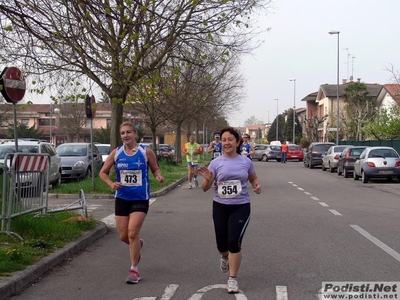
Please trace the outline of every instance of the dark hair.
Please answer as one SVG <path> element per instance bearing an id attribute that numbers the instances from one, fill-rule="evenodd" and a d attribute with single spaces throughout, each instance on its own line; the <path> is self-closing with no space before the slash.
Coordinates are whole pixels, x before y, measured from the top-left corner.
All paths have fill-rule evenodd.
<path id="1" fill-rule="evenodd" d="M 243 139 L 242 139 L 240 134 L 239 133 L 236 129 L 232 127 L 228 127 L 221 130 L 220 135 L 222 138 L 223 133 L 228 132 L 235 136 L 236 140 L 237 141 L 239 142 L 238 146 L 236 150 L 237 154 L 240 154 L 241 152 L 240 148 L 243 142 Z"/>

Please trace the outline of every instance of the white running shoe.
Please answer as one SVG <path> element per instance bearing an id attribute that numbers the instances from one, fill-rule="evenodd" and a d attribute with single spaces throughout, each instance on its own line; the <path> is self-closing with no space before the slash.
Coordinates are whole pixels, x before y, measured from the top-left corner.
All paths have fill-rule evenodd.
<path id="1" fill-rule="evenodd" d="M 229 269 L 229 262 L 228 258 L 221 257 L 220 260 L 220 270 L 224 273 L 226 273 Z"/>
<path id="2" fill-rule="evenodd" d="M 230 293 L 239 293 L 239 289 L 238 284 L 236 278 L 234 278 L 230 277 L 227 284 L 228 288 L 227 286 L 227 292 Z"/>
<path id="3" fill-rule="evenodd" d="M 192 185 L 193 184 L 189 183 L 188 189 L 192 189 Z"/>

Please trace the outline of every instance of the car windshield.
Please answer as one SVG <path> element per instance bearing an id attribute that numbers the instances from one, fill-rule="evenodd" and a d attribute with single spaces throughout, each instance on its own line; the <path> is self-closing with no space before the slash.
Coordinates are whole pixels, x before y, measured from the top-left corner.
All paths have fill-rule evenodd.
<path id="1" fill-rule="evenodd" d="M 289 145 L 288 150 L 293 151 L 297 150 L 301 150 L 301 147 L 296 145 L 297 146 L 290 146 Z"/>
<path id="2" fill-rule="evenodd" d="M 100 154 L 104 155 L 108 155 L 110 152 L 110 146 L 106 145 L 96 145 L 100 153 Z"/>
<path id="3" fill-rule="evenodd" d="M 56 148 L 58 155 L 61 156 L 86 156 L 87 152 L 87 150 L 86 146 L 78 145 L 61 145 Z"/>
<path id="4" fill-rule="evenodd" d="M 279 146 L 270 146 L 271 150 L 277 151 L 281 151 L 281 147 Z"/>
<path id="5" fill-rule="evenodd" d="M 341 147 L 339 146 L 334 148 L 334 152 L 341 152 L 347 147 L 345 146 Z"/>
<path id="6" fill-rule="evenodd" d="M 26 153 L 39 153 L 39 147 L 36 145 L 18 145 L 19 152 Z M 6 154 L 11 153 L 15 153 L 15 146 L 1 146 L 0 149 L 0 159 L 4 159 Z"/>
<path id="7" fill-rule="evenodd" d="M 381 157 L 387 158 L 391 157 L 398 158 L 398 156 L 396 152 L 391 149 L 375 149 L 377 150 L 373 150 L 370 152 L 368 157 L 372 158 Z"/>
<path id="8" fill-rule="evenodd" d="M 317 152 L 322 153 L 328 151 L 329 149 L 332 145 L 330 144 L 318 144 L 320 145 L 315 145 L 313 149 L 314 152 Z"/>

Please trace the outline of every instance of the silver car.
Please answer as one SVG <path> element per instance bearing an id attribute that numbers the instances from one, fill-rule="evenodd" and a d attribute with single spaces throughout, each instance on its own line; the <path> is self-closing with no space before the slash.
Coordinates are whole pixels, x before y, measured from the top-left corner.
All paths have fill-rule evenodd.
<path id="1" fill-rule="evenodd" d="M 277 161 L 280 162 L 281 160 L 281 147 L 277 145 L 261 144 L 255 144 L 254 147 L 255 152 L 256 153 L 252 154 L 252 159 L 256 159 L 260 161 L 264 161 L 265 162 L 272 159 Z"/>
<path id="2" fill-rule="evenodd" d="M 93 145 L 93 162 L 94 168 L 92 171 L 92 152 L 91 143 L 65 143 L 60 145 L 56 148 L 57 152 L 61 158 L 62 170 L 62 179 L 65 180 L 79 179 L 83 179 L 94 174 L 94 176 L 98 175 L 103 163 L 102 156 L 96 146 L 97 145 Z"/>
<path id="3" fill-rule="evenodd" d="M 363 183 L 368 183 L 370 178 L 386 178 L 389 182 L 395 177 L 399 179 L 400 177 L 400 158 L 398 152 L 394 148 L 390 147 L 377 146 L 375 147 L 369 147 L 364 150 L 356 160 L 354 164 L 354 169 L 353 176 L 354 180 L 358 180 L 361 176 Z"/>
<path id="4" fill-rule="evenodd" d="M 339 157 L 343 150 L 348 147 L 353 145 L 334 145 L 329 148 L 322 160 L 322 171 L 325 171 L 327 168 L 331 174 L 332 173 L 337 169 L 337 164 L 339 160 Z"/>
<path id="5" fill-rule="evenodd" d="M 30 153 L 49 154 L 50 158 L 49 177 L 49 184 L 55 186 L 61 184 L 61 159 L 53 145 L 47 142 L 37 141 L 32 141 L 18 140 L 18 153 Z M 11 153 L 15 153 L 15 141 L 11 142 L 6 142 L 0 145 L 0 164 L 4 165 L 4 159 L 6 154 Z M 34 182 L 31 186 L 35 186 L 38 184 Z"/>

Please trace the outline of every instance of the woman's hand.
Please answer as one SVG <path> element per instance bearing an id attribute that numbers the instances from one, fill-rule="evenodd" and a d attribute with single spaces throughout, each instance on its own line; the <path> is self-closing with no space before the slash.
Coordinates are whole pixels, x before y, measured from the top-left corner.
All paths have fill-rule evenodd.
<path id="1" fill-rule="evenodd" d="M 119 189 L 123 186 L 121 182 L 113 182 L 110 187 L 114 190 L 118 190 Z"/>
<path id="2" fill-rule="evenodd" d="M 213 179 L 213 174 L 207 167 L 203 166 L 202 166 L 200 167 L 199 167 L 198 171 L 200 175 L 204 177 L 207 181 L 212 181 Z"/>
<path id="3" fill-rule="evenodd" d="M 253 191 L 257 194 L 260 194 L 261 192 L 261 187 L 258 181 L 258 180 L 254 183 L 253 187 Z"/>

